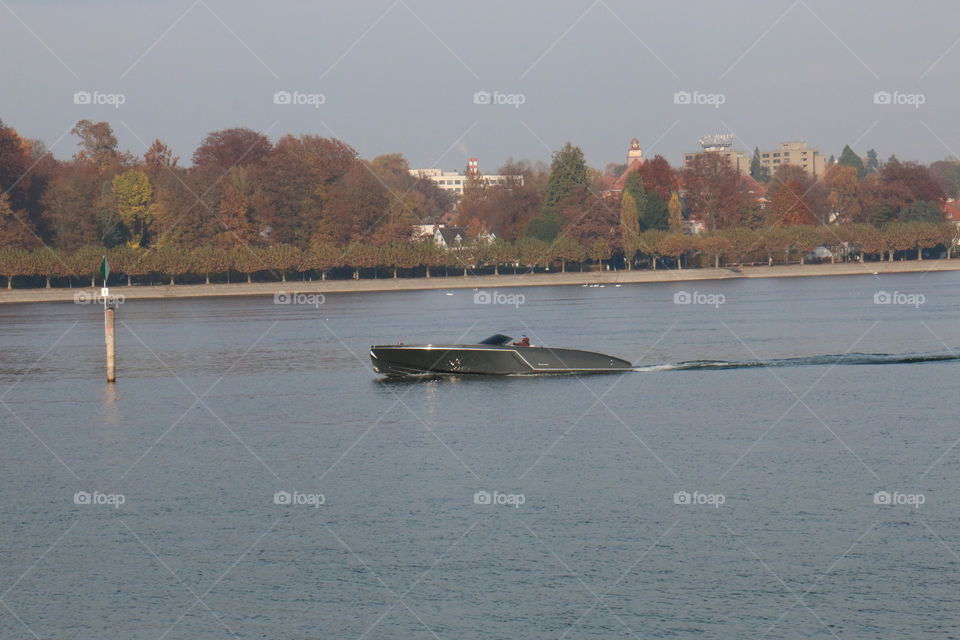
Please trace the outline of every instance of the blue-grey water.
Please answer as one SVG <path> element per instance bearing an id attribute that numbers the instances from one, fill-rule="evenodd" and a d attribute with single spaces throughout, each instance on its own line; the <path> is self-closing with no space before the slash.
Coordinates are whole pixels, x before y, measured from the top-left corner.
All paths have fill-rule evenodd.
<path id="1" fill-rule="evenodd" d="M 0 306 L 0 639 L 250 639 L 865 638 L 960 638 L 957 608 L 960 561 L 960 362 L 915 357 L 915 353 L 949 357 L 960 345 L 960 274 L 894 275 L 500 290 L 522 305 L 476 304 L 471 290 L 328 295 L 321 305 L 276 305 L 268 297 L 127 302 L 118 312 L 118 384 L 104 383 L 102 314 L 99 307 L 69 304 Z M 534 343 L 598 350 L 632 360 L 639 371 L 611 376 L 381 382 L 369 367 L 369 344 L 475 341 L 496 332 L 530 335 Z M 881 291 L 890 293 L 891 304 L 874 303 Z M 877 492 L 899 504 L 875 504 Z"/>

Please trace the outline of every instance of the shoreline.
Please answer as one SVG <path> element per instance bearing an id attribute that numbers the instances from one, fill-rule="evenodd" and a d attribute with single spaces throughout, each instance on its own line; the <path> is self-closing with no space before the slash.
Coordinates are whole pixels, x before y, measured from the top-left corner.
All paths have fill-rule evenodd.
<path id="1" fill-rule="evenodd" d="M 110 286 L 111 295 L 123 295 L 126 300 L 149 299 L 273 295 L 279 292 L 300 293 L 342 293 L 466 289 L 490 289 L 535 286 L 580 286 L 584 284 L 631 284 L 723 280 L 728 279 L 802 277 L 960 271 L 960 259 L 920 261 L 822 264 L 811 265 L 747 266 L 739 268 L 586 272 L 546 273 L 509 275 L 453 276 L 407 279 L 327 280 L 251 283 L 162 285 L 142 286 Z M 99 288 L 0 289 L 0 303 L 73 302 L 77 293 L 84 292 L 89 297 L 99 293 Z"/>

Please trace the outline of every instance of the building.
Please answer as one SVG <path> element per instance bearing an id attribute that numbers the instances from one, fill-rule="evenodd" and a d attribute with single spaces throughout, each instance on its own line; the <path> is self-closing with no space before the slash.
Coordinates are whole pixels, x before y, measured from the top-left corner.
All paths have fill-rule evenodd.
<path id="1" fill-rule="evenodd" d="M 445 248 L 450 248 L 460 246 L 464 243 L 466 235 L 466 227 L 462 227 L 442 224 L 422 224 L 413 226 L 413 239 L 433 241 L 438 247 Z"/>
<path id="2" fill-rule="evenodd" d="M 760 159 L 761 165 L 769 169 L 771 175 L 781 166 L 787 164 L 801 167 L 814 177 L 822 176 L 828 165 L 828 160 L 818 150 L 809 148 L 804 141 L 789 141 L 780 143 L 778 149 L 766 151 L 760 150 Z M 749 160 L 747 164 L 749 170 Z"/>
<path id="3" fill-rule="evenodd" d="M 623 172 L 617 177 L 611 176 L 604 176 L 602 179 L 602 196 L 612 198 L 617 197 L 621 194 L 630 175 L 640 168 L 644 162 L 643 151 L 637 138 L 633 138 L 628 149 L 626 166 Z"/>
<path id="4" fill-rule="evenodd" d="M 458 196 L 463 194 L 463 190 L 471 172 L 476 172 L 487 186 L 510 184 L 523 184 L 523 175 L 507 175 L 485 174 L 480 173 L 477 158 L 469 158 L 467 173 L 454 172 L 446 172 L 439 169 L 411 169 L 409 174 L 422 179 L 430 179 L 442 190 L 454 193 Z"/>
<path id="5" fill-rule="evenodd" d="M 746 176 L 750 174 L 750 165 L 751 159 L 742 152 L 731 149 L 735 138 L 732 134 L 713 134 L 699 137 L 699 142 L 702 147 L 701 151 L 685 153 L 683 157 L 685 166 L 689 166 L 694 159 L 706 153 L 714 153 L 726 158 L 741 176 Z"/>
<path id="6" fill-rule="evenodd" d="M 941 210 L 943 213 L 946 221 L 954 223 L 958 228 L 958 232 L 960 232 L 960 202 L 950 199 L 941 204 Z"/>
<path id="7" fill-rule="evenodd" d="M 416 241 L 431 241 L 439 247 L 449 249 L 460 247 L 467 242 L 467 227 L 444 224 L 420 224 L 413 227 L 412 239 Z M 496 238 L 495 234 L 487 232 L 480 235 L 476 240 L 483 243 L 493 242 Z"/>

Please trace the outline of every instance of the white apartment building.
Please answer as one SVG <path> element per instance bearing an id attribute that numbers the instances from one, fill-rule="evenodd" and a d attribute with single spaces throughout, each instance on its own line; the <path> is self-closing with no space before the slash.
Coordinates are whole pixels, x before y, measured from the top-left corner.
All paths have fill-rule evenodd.
<path id="1" fill-rule="evenodd" d="M 411 169 L 410 174 L 416 177 L 432 179 L 442 190 L 453 192 L 462 196 L 463 189 L 469 178 L 468 173 L 462 173 L 454 171 L 444 171 L 440 169 Z M 507 175 L 485 174 L 479 173 L 477 158 L 470 158 L 468 162 L 468 172 L 477 172 L 486 185 L 493 186 L 510 183 L 523 184 L 523 175 L 518 175 L 513 176 Z"/>

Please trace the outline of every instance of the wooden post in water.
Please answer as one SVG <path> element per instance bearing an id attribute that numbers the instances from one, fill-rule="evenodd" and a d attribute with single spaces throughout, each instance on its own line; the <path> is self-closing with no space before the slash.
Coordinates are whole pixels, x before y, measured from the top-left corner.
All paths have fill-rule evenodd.
<path id="1" fill-rule="evenodd" d="M 103 287 L 101 291 L 104 307 L 104 319 L 106 354 L 106 374 L 108 383 L 115 383 L 116 377 L 116 372 L 115 357 L 116 353 L 115 344 L 115 317 L 116 305 L 112 304 L 108 301 L 109 293 L 107 286 L 108 280 L 110 273 L 110 266 L 106 256 L 103 256 L 99 269 L 103 282 Z"/>
<path id="2" fill-rule="evenodd" d="M 116 371 L 115 358 L 116 354 L 115 343 L 115 309 L 112 305 L 107 305 L 104 310 L 106 355 L 106 374 L 108 383 L 115 383 L 116 377 Z"/>

